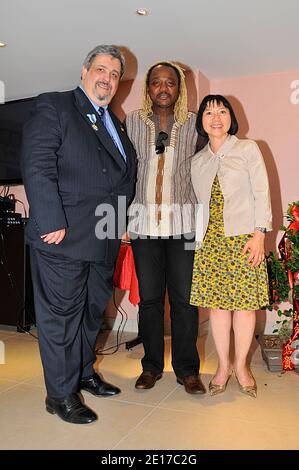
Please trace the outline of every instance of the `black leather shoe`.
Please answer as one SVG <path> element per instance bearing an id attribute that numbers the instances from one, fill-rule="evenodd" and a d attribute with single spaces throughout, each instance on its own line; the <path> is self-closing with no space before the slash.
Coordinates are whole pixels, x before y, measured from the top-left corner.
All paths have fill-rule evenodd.
<path id="1" fill-rule="evenodd" d="M 158 374 L 153 373 L 155 372 L 149 371 L 143 371 L 142 373 L 137 380 L 135 384 L 135 388 L 138 389 L 148 389 L 153 388 L 157 380 L 161 379 L 162 375 L 162 373 Z"/>
<path id="2" fill-rule="evenodd" d="M 192 394 L 205 394 L 206 390 L 204 386 L 199 377 L 200 376 L 186 376 L 184 377 L 177 377 L 177 382 L 182 385 L 184 385 L 185 389 L 186 392 Z"/>
<path id="3" fill-rule="evenodd" d="M 80 397 L 77 393 L 73 393 L 61 400 L 56 400 L 46 396 L 46 409 L 49 413 L 53 414 L 57 414 L 61 419 L 67 422 L 75 424 L 87 424 L 97 420 L 97 415 L 89 408 L 83 403 Z"/>
<path id="4" fill-rule="evenodd" d="M 104 381 L 96 374 L 95 373 L 92 377 L 85 379 L 81 379 L 80 385 L 80 389 L 87 391 L 96 396 L 113 396 L 118 394 L 122 391 L 119 388 L 111 384 Z"/>

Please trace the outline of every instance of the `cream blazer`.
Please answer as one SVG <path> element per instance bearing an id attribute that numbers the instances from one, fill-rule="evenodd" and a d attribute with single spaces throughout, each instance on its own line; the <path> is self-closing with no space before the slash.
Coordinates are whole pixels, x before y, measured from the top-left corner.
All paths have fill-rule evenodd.
<path id="1" fill-rule="evenodd" d="M 209 220 L 209 206 L 213 181 L 217 174 L 224 199 L 223 215 L 225 236 L 232 236 L 252 233 L 256 227 L 265 227 L 268 231 L 272 230 L 272 217 L 268 178 L 262 154 L 254 141 L 246 139 L 239 139 L 235 136 L 229 136 L 215 155 L 208 144 L 192 158 L 191 169 L 191 177 L 194 190 L 198 200 L 199 206 L 197 222 L 197 227 L 201 227 L 201 235 L 196 238 L 201 241 L 206 232 Z"/>

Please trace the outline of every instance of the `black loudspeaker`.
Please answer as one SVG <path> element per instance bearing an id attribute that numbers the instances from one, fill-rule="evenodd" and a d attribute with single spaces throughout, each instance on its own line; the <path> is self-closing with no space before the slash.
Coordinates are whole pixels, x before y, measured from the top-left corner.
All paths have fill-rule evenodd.
<path id="1" fill-rule="evenodd" d="M 25 238 L 24 234 L 25 228 L 25 223 L 8 225 L 0 222 L 0 324 L 16 326 L 18 331 L 29 330 L 31 326 L 35 324 L 35 319 L 32 283 L 30 268 L 29 248 L 25 243 Z"/>

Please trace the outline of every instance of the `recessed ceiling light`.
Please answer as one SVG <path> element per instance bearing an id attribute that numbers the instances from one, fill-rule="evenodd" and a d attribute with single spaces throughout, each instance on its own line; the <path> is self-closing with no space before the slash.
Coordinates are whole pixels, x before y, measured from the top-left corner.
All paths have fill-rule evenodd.
<path id="1" fill-rule="evenodd" d="M 0 47 L 5 47 L 7 45 L 4 43 L 0 42 Z"/>
<path id="2" fill-rule="evenodd" d="M 143 16 L 147 16 L 149 13 L 149 11 L 143 8 L 139 8 L 141 9 L 137 9 L 136 12 L 138 15 Z"/>

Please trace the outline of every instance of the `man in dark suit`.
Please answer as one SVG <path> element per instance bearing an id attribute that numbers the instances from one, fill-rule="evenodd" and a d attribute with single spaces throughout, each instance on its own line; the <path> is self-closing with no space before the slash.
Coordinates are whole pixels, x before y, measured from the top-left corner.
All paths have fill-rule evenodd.
<path id="1" fill-rule="evenodd" d="M 96 46 L 86 57 L 82 70 L 81 85 L 73 91 L 58 93 L 44 93 L 37 98 L 29 120 L 24 127 L 22 161 L 24 183 L 30 207 L 30 216 L 27 228 L 27 240 L 31 247 L 31 260 L 38 334 L 47 391 L 46 410 L 68 422 L 82 424 L 97 420 L 97 415 L 85 405 L 79 392 L 83 389 L 97 396 L 111 396 L 120 393 L 120 389 L 104 381 L 94 371 L 96 337 L 101 326 L 105 307 L 112 293 L 112 281 L 115 261 L 119 250 L 121 235 L 125 232 L 126 208 L 133 196 L 135 177 L 135 153 L 123 126 L 107 106 L 115 94 L 124 71 L 124 58 L 115 46 Z"/>

